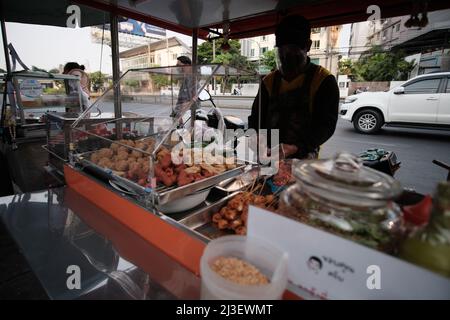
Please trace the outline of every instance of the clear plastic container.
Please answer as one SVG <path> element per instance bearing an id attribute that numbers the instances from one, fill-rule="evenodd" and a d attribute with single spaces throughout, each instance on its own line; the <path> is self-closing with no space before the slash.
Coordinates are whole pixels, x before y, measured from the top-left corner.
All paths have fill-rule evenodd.
<path id="1" fill-rule="evenodd" d="M 288 275 L 287 266 L 288 254 L 284 251 L 262 240 L 245 236 L 232 235 L 219 238 L 212 241 L 207 245 L 200 262 L 200 270 L 202 281 L 201 294 L 201 298 L 205 300 L 250 299 L 263 299 L 270 300 L 281 299 L 282 295 L 286 288 Z M 224 278 L 211 269 L 210 264 L 220 257 L 235 257 L 253 265 L 269 279 L 269 284 L 261 285 L 244 285 L 233 282 Z"/>
<path id="2" fill-rule="evenodd" d="M 297 182 L 282 193 L 280 197 L 279 213 L 313 226 L 349 239 L 370 247 L 389 253 L 396 253 L 398 240 L 402 233 L 402 218 L 400 209 L 393 201 L 402 191 L 399 182 L 383 173 L 363 166 L 361 161 L 356 156 L 344 153 L 338 153 L 334 159 L 301 161 L 293 167 L 293 173 Z"/>

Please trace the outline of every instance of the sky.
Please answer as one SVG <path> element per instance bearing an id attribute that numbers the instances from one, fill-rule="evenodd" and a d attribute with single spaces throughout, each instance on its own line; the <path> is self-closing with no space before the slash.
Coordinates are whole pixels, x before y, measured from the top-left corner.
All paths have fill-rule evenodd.
<path id="1" fill-rule="evenodd" d="M 63 65 L 67 62 L 72 61 L 85 65 L 87 72 L 92 72 L 100 70 L 100 66 L 101 44 L 94 43 L 91 39 L 91 30 L 89 27 L 72 29 L 68 28 L 14 23 L 6 23 L 8 42 L 13 44 L 19 56 L 28 67 L 35 66 L 47 70 Z M 111 51 L 109 46 L 103 45 L 103 56 L 101 69 L 103 73 L 111 74 L 112 67 L 111 58 Z M 339 46 L 344 47 L 348 46 L 348 40 L 350 32 L 350 26 L 345 24 Z M 176 36 L 190 46 L 192 41 L 191 37 L 170 31 L 166 31 L 168 36 Z M 6 69 L 3 51 L 0 55 L 0 68 Z"/>

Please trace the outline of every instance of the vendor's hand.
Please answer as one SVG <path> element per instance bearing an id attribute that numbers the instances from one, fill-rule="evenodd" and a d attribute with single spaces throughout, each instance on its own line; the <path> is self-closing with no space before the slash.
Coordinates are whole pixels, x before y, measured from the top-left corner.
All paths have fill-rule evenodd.
<path id="1" fill-rule="evenodd" d="M 280 144 L 280 152 L 279 154 L 281 159 L 284 159 L 289 157 L 293 155 L 298 152 L 298 147 L 294 145 L 288 144 L 282 144 L 284 143 Z"/>

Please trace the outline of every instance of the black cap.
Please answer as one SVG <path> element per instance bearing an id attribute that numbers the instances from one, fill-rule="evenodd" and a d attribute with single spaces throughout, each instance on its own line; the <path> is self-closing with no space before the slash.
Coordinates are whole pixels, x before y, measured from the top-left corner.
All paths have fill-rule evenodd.
<path id="1" fill-rule="evenodd" d="M 180 56 L 176 59 L 185 65 L 191 65 L 192 63 L 190 58 L 186 56 Z"/>
<path id="2" fill-rule="evenodd" d="M 278 47 L 283 45 L 294 44 L 304 47 L 306 46 L 307 42 L 310 38 L 311 28 L 308 20 L 302 16 L 298 15 L 292 15 L 284 18 L 278 25 L 275 32 L 276 38 L 276 46 Z"/>

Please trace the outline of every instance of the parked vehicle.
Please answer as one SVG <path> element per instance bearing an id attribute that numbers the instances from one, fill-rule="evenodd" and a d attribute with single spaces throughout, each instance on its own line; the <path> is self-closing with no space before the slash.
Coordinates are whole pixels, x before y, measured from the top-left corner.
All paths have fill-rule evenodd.
<path id="1" fill-rule="evenodd" d="M 340 118 L 353 122 L 355 130 L 361 133 L 370 134 L 376 133 L 383 125 L 413 127 L 424 127 L 429 128 L 450 129 L 450 72 L 440 72 L 418 76 L 397 87 L 385 92 L 364 92 L 347 97 L 340 108 Z"/>

